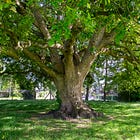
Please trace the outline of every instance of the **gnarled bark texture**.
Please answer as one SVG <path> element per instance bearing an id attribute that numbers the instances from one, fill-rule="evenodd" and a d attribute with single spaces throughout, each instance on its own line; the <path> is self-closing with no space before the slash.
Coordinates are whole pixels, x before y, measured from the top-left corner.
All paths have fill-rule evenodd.
<path id="1" fill-rule="evenodd" d="M 68 118 L 92 118 L 100 116 L 104 116 L 102 115 L 104 114 L 96 112 L 87 105 L 82 99 L 81 88 L 82 90 L 83 80 L 77 75 L 68 80 L 66 77 L 59 77 L 56 81 L 55 79 L 55 84 L 58 90 L 59 96 L 59 97 L 61 100 L 61 102 L 59 110 L 52 112 L 54 117 L 57 118 L 67 119 Z M 49 113 L 50 115 L 50 112 Z"/>

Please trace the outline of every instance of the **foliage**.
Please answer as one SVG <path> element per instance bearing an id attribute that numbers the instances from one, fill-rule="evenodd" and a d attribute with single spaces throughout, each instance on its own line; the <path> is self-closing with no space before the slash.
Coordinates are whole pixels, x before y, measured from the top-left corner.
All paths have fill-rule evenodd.
<path id="1" fill-rule="evenodd" d="M 89 105 L 99 111 L 104 111 L 106 116 L 105 118 L 101 118 L 90 120 L 80 119 L 66 120 L 68 121 L 49 119 L 45 118 L 45 113 L 43 116 L 43 112 L 48 111 L 55 108 L 58 104 L 54 101 L 39 100 L 37 101 L 2 101 L 1 99 L 0 104 L 1 113 L 0 111 L 0 139 L 5 140 L 11 139 L 14 140 L 18 139 L 27 140 L 40 140 L 40 139 L 44 140 L 48 139 L 49 140 L 59 139 L 63 140 L 80 139 L 87 139 L 91 140 L 96 139 L 117 139 L 121 140 L 126 139 L 140 139 L 139 133 L 140 125 L 140 112 L 139 114 L 140 107 L 140 103 L 131 103 L 109 102 L 97 102 L 89 101 Z"/>
<path id="2" fill-rule="evenodd" d="M 18 58 L 18 63 L 25 65 L 28 64 L 24 69 L 29 68 L 32 64 L 37 66 L 35 67 L 39 70 L 37 62 L 34 62 L 35 60 L 38 61 L 36 57 L 29 60 L 27 55 L 23 50 L 23 48 L 18 48 L 17 44 L 20 43 L 27 47 L 33 53 L 37 54 L 41 60 L 46 62 L 45 63 L 49 68 L 53 68 L 53 64 L 48 60 L 42 58 L 50 57 L 50 50 L 47 48 L 39 47 L 42 46 L 47 45 L 47 47 L 52 47 L 55 43 L 59 43 L 63 45 L 64 42 L 71 37 L 72 33 L 71 29 L 74 24 L 79 24 L 79 29 L 75 29 L 74 34 L 80 30 L 80 34 L 75 38 L 77 38 L 76 45 L 79 50 L 84 49 L 82 48 L 87 48 L 87 43 L 97 28 L 101 29 L 105 24 L 107 32 L 110 32 L 114 27 L 117 34 L 115 38 L 116 44 L 120 44 L 120 41 L 124 39 L 126 34 L 131 34 L 131 37 L 134 32 L 130 27 L 130 23 L 132 23 L 133 19 L 138 22 L 139 18 L 137 15 L 138 13 L 138 9 L 139 5 L 137 5 L 137 0 L 129 2 L 118 0 L 113 1 L 107 0 L 101 0 L 93 2 L 88 0 L 84 1 L 83 0 L 77 1 L 70 0 L 66 2 L 62 0 L 52 1 L 45 1 L 33 0 L 22 4 L 26 4 L 26 9 L 22 9 L 19 11 L 17 3 L 10 0 L 2 1 L 0 5 L 1 5 L 0 12 L 1 16 L 0 23 L 1 28 L 0 30 L 1 54 L 12 57 L 17 60 Z M 45 20 L 45 24 L 46 24 L 51 35 L 50 40 L 48 37 L 46 45 L 46 40 L 44 40 L 43 33 L 39 31 L 39 30 L 35 23 L 35 18 L 31 15 L 35 13 L 33 9 L 37 9 L 40 8 L 40 12 Z M 58 53 L 62 55 L 63 53 L 61 49 L 58 49 Z M 137 23 L 133 23 L 132 26 L 138 26 Z M 91 51 L 94 52 L 96 48 L 91 48 Z M 31 41 L 31 47 L 28 43 L 28 41 Z M 31 70 L 33 71 L 34 68 L 32 66 Z M 24 12 L 26 10 L 26 14 L 20 12 Z M 40 65 L 39 63 L 39 67 L 43 67 Z M 136 30 L 139 28 L 137 27 Z"/>
<path id="3" fill-rule="evenodd" d="M 135 67 L 130 63 L 128 62 L 124 62 L 122 67 L 123 69 L 123 71 L 118 73 L 116 76 L 116 80 L 115 81 L 118 86 L 118 88 L 119 96 L 120 100 L 127 101 L 136 101 L 140 100 L 140 82 L 139 73 L 135 71 Z"/>
<path id="4" fill-rule="evenodd" d="M 84 86 L 87 87 L 85 86 L 90 87 L 92 85 L 94 80 L 92 76 L 92 73 L 89 73 L 86 78 L 84 82 Z"/>
<path id="5" fill-rule="evenodd" d="M 117 91 L 116 87 L 117 87 L 115 79 L 116 77 L 116 73 L 119 73 L 120 71 L 120 67 L 122 63 L 122 61 L 119 57 L 119 59 L 105 54 L 103 54 L 99 56 L 98 57 L 92 67 L 92 69 L 91 67 L 93 78 L 96 80 L 93 83 L 93 85 L 95 89 L 99 87 L 102 87 L 101 92 L 104 93 L 104 92 L 108 94 L 109 93 L 117 93 Z"/>

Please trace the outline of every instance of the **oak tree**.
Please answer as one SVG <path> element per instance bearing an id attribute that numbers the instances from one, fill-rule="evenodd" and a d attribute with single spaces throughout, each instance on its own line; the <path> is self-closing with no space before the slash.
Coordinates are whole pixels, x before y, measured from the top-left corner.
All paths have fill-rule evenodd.
<path id="1" fill-rule="evenodd" d="M 36 69 L 32 69 L 34 73 L 41 71 L 43 75 L 49 75 L 50 78 L 54 83 L 57 89 L 58 96 L 61 100 L 61 104 L 59 110 L 53 112 L 54 116 L 58 116 L 63 118 L 72 117 L 72 118 L 81 117 L 88 118 L 100 115 L 92 109 L 88 107 L 88 105 L 83 102 L 81 91 L 84 80 L 89 71 L 91 66 L 99 55 L 108 51 L 111 55 L 111 46 L 114 50 L 117 47 L 114 41 L 118 44 L 125 39 L 125 36 L 129 31 L 132 22 L 137 22 L 134 24 L 138 24 L 139 20 L 138 14 L 139 6 L 138 0 L 132 0 L 128 1 L 116 0 L 111 1 L 107 0 L 57 0 L 53 1 L 49 0 L 14 0 L 16 1 L 9 0 L 4 2 L 2 0 L 0 3 L 0 49 L 1 57 L 10 57 L 21 63 L 25 60 L 29 67 L 32 65 L 36 66 Z"/>

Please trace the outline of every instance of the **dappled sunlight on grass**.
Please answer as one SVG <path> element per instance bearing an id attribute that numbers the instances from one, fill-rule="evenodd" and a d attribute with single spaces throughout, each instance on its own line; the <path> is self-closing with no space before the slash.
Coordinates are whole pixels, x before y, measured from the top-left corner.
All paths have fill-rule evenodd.
<path id="1" fill-rule="evenodd" d="M 57 108 L 57 103 L 54 101 L 38 100 L 40 101 L 0 101 L 0 110 L 1 108 L 0 117 L 0 140 L 135 140 L 140 139 L 140 103 L 130 103 L 108 102 L 97 102 L 89 101 L 89 105 L 97 111 L 104 112 L 105 116 L 103 118 L 93 119 L 72 119 L 68 120 L 50 119 L 45 117 L 39 117 L 46 113 L 52 109 Z"/>

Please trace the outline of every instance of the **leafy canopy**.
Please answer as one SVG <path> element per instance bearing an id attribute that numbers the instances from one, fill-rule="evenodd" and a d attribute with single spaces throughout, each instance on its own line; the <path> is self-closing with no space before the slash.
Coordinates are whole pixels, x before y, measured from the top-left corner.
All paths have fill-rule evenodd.
<path id="1" fill-rule="evenodd" d="M 53 77 L 56 70 L 59 73 L 63 73 L 63 70 L 57 70 L 60 68 L 56 64 L 57 57 L 66 56 L 64 52 L 65 50 L 64 45 L 70 40 L 69 45 L 70 43 L 74 46 L 73 51 L 78 54 L 79 58 L 79 62 L 86 58 L 82 53 L 85 50 L 89 50 L 89 53 L 98 54 L 96 45 L 100 46 L 98 50 L 104 48 L 108 55 L 117 56 L 125 58 L 125 55 L 119 52 L 125 52 L 128 47 L 127 52 L 130 56 L 133 52 L 137 45 L 137 49 L 139 52 L 139 43 L 140 39 L 138 38 L 139 30 L 140 17 L 139 16 L 139 9 L 140 5 L 138 0 L 132 0 L 128 1 L 116 0 L 113 1 L 109 0 L 94 0 L 96 1 L 88 0 L 66 0 L 57 0 L 53 1 L 49 0 L 38 0 L 22 1 L 18 0 L 14 1 L 10 0 L 0 1 L 0 49 L 1 59 L 8 61 L 7 57 L 15 58 L 16 63 L 23 64 L 25 68 L 17 67 L 19 71 L 21 69 L 34 72 L 40 75 L 39 71 L 41 70 L 44 72 L 43 75 L 47 75 L 44 73 L 46 72 Z M 95 43 L 96 44 L 92 44 L 93 39 L 93 35 L 95 35 Z M 116 42 L 109 41 L 111 37 Z M 13 71 L 15 65 L 10 67 Z M 101 35 L 101 34 L 107 38 L 103 39 Z M 101 42 L 102 38 L 102 45 L 99 45 L 99 41 Z M 115 32 L 115 38 L 113 33 L 111 32 Z M 126 59 L 131 58 L 127 56 Z M 56 58 L 55 60 L 52 58 Z"/>

